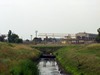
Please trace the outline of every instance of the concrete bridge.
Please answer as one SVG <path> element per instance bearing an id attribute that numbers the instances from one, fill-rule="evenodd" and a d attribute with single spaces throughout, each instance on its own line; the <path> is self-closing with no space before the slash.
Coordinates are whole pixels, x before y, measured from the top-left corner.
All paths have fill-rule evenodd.
<path id="1" fill-rule="evenodd" d="M 41 51 L 41 56 L 39 57 L 44 58 L 53 58 L 57 57 L 53 55 L 53 52 L 61 48 L 66 47 L 64 46 L 58 45 L 54 46 L 48 45 L 50 46 L 44 45 L 40 46 L 36 45 L 37 46 L 31 46 L 34 48 Z"/>
<path id="2" fill-rule="evenodd" d="M 46 53 L 52 53 L 57 50 L 66 46 L 58 45 L 35 45 L 31 47 L 34 48 L 41 51 L 41 52 Z"/>

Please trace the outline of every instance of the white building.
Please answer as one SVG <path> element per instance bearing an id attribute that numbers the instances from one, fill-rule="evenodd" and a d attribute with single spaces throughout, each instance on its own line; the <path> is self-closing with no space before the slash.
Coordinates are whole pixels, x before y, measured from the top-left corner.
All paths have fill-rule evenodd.
<path id="1" fill-rule="evenodd" d="M 95 40 L 95 39 L 97 36 L 97 34 L 89 33 L 83 32 L 78 33 L 76 35 L 76 39 L 89 40 Z"/>

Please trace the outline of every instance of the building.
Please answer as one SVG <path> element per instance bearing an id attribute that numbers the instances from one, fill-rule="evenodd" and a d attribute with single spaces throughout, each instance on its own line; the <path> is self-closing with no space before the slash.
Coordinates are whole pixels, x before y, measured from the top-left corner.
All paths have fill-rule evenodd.
<path id="1" fill-rule="evenodd" d="M 82 32 L 81 33 L 77 33 L 76 35 L 76 39 L 87 40 L 94 40 L 97 36 L 97 34 L 90 33 Z"/>
<path id="2" fill-rule="evenodd" d="M 84 32 L 80 32 L 74 35 L 69 35 L 68 34 L 67 39 L 63 40 L 63 43 L 72 44 L 84 44 L 88 43 L 86 44 L 93 43 L 94 43 L 97 36 L 97 34 L 89 33 Z"/>
<path id="3" fill-rule="evenodd" d="M 78 33 L 76 34 L 76 38 L 80 44 L 80 42 L 86 43 L 86 42 L 90 43 L 89 42 L 91 43 L 94 42 L 96 37 L 97 37 L 97 34 L 89 33 L 83 32 Z"/>

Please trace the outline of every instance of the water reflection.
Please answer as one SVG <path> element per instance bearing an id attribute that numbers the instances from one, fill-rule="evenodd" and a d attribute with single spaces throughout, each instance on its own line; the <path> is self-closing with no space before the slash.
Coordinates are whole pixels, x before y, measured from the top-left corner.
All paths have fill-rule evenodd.
<path id="1" fill-rule="evenodd" d="M 41 59 L 41 60 L 38 65 L 38 67 L 40 71 L 40 75 L 64 75 L 66 74 L 61 74 L 59 70 L 59 68 L 56 61 L 53 59 L 54 60 L 50 59 Z"/>

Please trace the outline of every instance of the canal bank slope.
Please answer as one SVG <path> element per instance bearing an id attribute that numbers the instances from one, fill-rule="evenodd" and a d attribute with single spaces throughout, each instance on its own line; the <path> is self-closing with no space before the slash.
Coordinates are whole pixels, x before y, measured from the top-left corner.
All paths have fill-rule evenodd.
<path id="1" fill-rule="evenodd" d="M 40 53 L 38 50 L 31 48 L 31 46 L 29 45 L 18 44 L 4 43 L 0 42 L 0 75 L 38 75 L 38 71 L 37 67 L 34 62 L 34 60 L 35 60 L 39 57 Z"/>
<path id="2" fill-rule="evenodd" d="M 55 54 L 58 61 L 62 66 L 65 70 L 66 71 L 70 73 L 72 73 L 72 75 L 100 75 L 100 44 L 93 44 L 89 45 L 70 45 L 60 49 L 53 53 Z"/>

